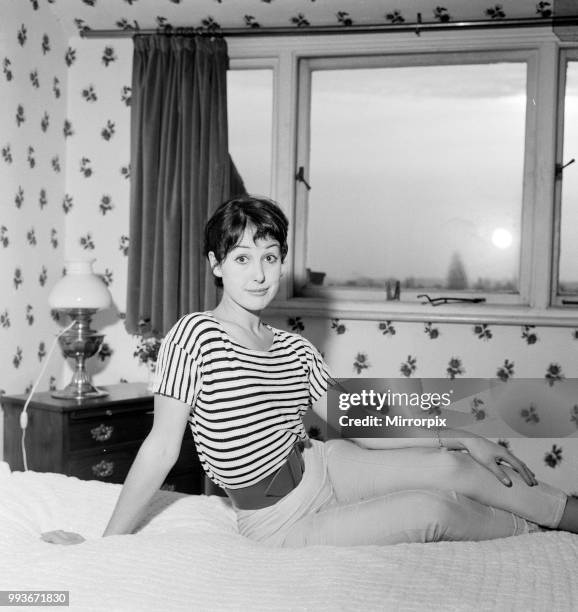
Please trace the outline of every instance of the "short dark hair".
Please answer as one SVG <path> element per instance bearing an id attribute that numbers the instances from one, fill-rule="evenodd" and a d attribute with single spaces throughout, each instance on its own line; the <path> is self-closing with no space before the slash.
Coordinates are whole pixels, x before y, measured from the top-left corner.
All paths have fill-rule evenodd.
<path id="1" fill-rule="evenodd" d="M 288 229 L 288 222 L 287 218 L 279 206 L 271 199 L 260 196 L 244 195 L 226 201 L 220 206 L 206 223 L 204 237 L 204 255 L 208 258 L 208 253 L 212 251 L 220 264 L 227 255 L 241 240 L 247 224 L 255 226 L 254 240 L 272 238 L 279 242 L 282 262 L 288 253 L 287 239 Z M 222 287 L 222 279 L 215 276 L 215 282 L 217 286 Z"/>

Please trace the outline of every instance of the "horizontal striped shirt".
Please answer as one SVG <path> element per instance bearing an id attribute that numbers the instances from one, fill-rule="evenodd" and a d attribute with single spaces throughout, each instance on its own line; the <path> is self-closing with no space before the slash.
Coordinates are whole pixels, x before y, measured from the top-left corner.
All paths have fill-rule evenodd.
<path id="1" fill-rule="evenodd" d="M 153 391 L 180 400 L 190 406 L 189 421 L 200 461 L 208 476 L 218 485 L 232 489 L 245 487 L 256 483 L 279 468 L 284 462 L 296 441 L 308 438 L 301 417 L 327 390 L 328 369 L 322 357 L 308 340 L 299 335 L 267 326 L 275 335 L 269 351 L 249 349 L 237 343 L 210 312 L 187 314 L 178 321 L 163 340 L 159 353 Z"/>

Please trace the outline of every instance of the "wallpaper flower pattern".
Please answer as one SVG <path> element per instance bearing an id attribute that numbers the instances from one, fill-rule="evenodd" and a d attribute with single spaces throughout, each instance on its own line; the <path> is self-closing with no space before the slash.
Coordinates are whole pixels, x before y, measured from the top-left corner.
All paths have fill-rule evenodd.
<path id="1" fill-rule="evenodd" d="M 57 329 L 46 304 L 49 290 L 62 271 L 65 235 L 64 215 L 61 206 L 64 190 L 65 139 L 62 131 L 66 110 L 66 67 L 62 60 L 65 44 L 64 33 L 57 20 L 45 4 L 6 2 L 3 7 L 0 36 L 0 60 L 2 67 L 0 78 L 0 184 L 3 188 L 0 203 L 0 276 L 2 289 L 0 303 L 0 393 L 21 393 L 30 389 L 45 361 Z M 42 386 L 55 386 L 60 378 L 62 363 L 54 359 L 49 363 Z"/>
<path id="2" fill-rule="evenodd" d="M 486 0 L 465 1 L 461 0 L 445 0 L 442 4 L 437 0 L 396 0 L 353 2 L 337 2 L 333 0 L 127 0 L 114 3 L 103 0 L 51 0 L 52 8 L 60 17 L 69 35 L 91 29 L 111 29 L 136 30 L 147 28 L 156 28 L 168 30 L 180 27 L 190 27 L 205 31 L 217 31 L 222 28 L 234 28 L 285 27 L 306 28 L 312 26 L 338 25 L 344 28 L 371 23 L 403 24 L 421 22 L 447 22 L 465 20 L 498 20 L 508 18 L 551 17 L 554 12 L 554 0 L 507 0 L 497 3 Z"/>
<path id="3" fill-rule="evenodd" d="M 4 350 L 0 356 L 0 388 L 7 393 L 24 393 L 36 378 L 58 327 L 48 313 L 47 294 L 62 272 L 65 259 L 86 254 L 96 258 L 95 270 L 101 274 L 113 296 L 115 308 L 96 317 L 93 325 L 107 334 L 102 352 L 89 362 L 97 385 L 148 379 L 149 368 L 134 356 L 139 339 L 126 334 L 123 323 L 130 237 L 128 233 L 130 168 L 129 155 L 132 43 L 129 39 L 88 40 L 77 37 L 78 30 L 87 27 L 137 28 L 166 24 L 191 25 L 189 13 L 200 16 L 191 23 L 223 26 L 287 25 L 306 28 L 308 23 L 352 22 L 408 19 L 425 5 L 415 1 L 387 10 L 387 3 L 364 2 L 362 7 L 350 3 L 337 13 L 336 2 L 300 0 L 294 2 L 246 0 L 239 2 L 205 0 L 194 2 L 133 0 L 113 3 L 100 0 L 42 0 L 26 2 L 11 0 L 10 20 L 2 21 L 0 125 L 0 178 L 3 189 L 0 211 L 0 269 L 4 290 L 0 298 L 0 339 Z M 507 380 L 534 378 L 554 385 L 565 378 L 578 378 L 578 329 L 560 328 L 398 322 L 391 320 L 361 321 L 295 316 L 270 320 L 271 324 L 306 335 L 322 352 L 336 377 L 492 378 Z M 578 491 L 578 444 L 575 437 L 553 438 L 522 437 L 513 430 L 499 441 L 525 459 L 539 476 L 570 491 Z M 492 16 L 533 16 L 539 7 L 534 3 L 505 1 L 501 4 L 446 2 L 435 18 L 464 17 L 464 4 L 477 5 L 474 17 L 483 18 L 485 9 L 492 9 Z M 71 376 L 58 351 L 53 356 L 41 388 L 61 385 Z M 531 427 L 548 418 L 548 406 L 537 401 L 518 416 Z M 469 410 L 481 433 L 492 415 L 492 406 L 477 398 Z M 567 422 L 578 431 L 578 405 L 568 406 Z"/>

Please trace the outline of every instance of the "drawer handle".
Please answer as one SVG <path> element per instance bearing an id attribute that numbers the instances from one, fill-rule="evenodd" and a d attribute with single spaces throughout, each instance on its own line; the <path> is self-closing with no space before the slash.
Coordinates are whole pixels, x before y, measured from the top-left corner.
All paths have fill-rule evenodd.
<path id="1" fill-rule="evenodd" d="M 94 428 L 90 430 L 93 439 L 97 441 L 102 442 L 106 441 L 110 439 L 114 431 L 114 427 L 109 425 L 100 424 L 99 426 Z"/>
<path id="2" fill-rule="evenodd" d="M 92 466 L 92 471 L 95 476 L 99 478 L 104 478 L 108 477 L 112 475 L 114 471 L 114 462 L 110 461 L 102 460 L 100 462 Z"/>

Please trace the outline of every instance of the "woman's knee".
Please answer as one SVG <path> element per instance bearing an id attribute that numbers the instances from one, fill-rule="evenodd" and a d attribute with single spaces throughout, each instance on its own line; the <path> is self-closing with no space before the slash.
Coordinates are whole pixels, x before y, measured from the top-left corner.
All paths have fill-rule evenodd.
<path id="1" fill-rule="evenodd" d="M 431 489 L 431 490 L 408 491 L 406 503 L 419 512 L 418 516 L 413 516 L 414 527 L 422 531 L 424 542 L 431 542 L 446 539 L 452 539 L 451 534 L 458 524 L 464 518 L 455 491 Z"/>

